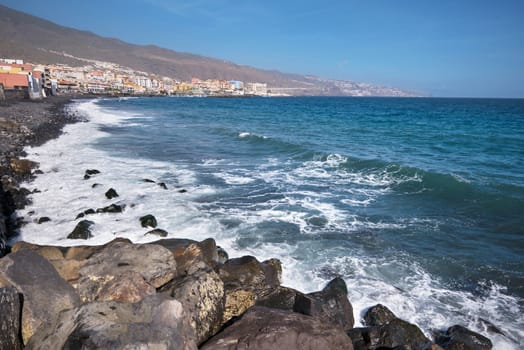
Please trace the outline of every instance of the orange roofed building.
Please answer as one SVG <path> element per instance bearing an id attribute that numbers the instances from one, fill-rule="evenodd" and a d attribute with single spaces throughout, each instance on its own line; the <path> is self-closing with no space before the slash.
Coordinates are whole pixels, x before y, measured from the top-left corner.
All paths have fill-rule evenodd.
<path id="1" fill-rule="evenodd" d="M 28 88 L 28 78 L 27 74 L 18 74 L 4 73 L 0 73 L 0 83 L 3 84 L 4 88 L 7 89 L 13 89 Z"/>

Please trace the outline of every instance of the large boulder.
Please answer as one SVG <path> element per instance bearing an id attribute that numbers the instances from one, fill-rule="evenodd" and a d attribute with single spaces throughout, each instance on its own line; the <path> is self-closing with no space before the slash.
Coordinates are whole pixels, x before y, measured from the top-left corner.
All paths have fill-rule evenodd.
<path id="1" fill-rule="evenodd" d="M 200 270 L 192 274 L 175 280 L 169 285 L 170 295 L 181 302 L 187 312 L 190 316 L 190 322 L 194 330 L 197 337 L 197 343 L 201 344 L 219 331 L 222 325 L 223 314 L 224 310 L 224 286 L 222 281 L 213 270 Z"/>
<path id="2" fill-rule="evenodd" d="M 493 346 L 492 342 L 487 338 L 460 325 L 456 325 L 447 329 L 447 332 L 438 333 L 435 338 L 435 342 L 446 350 L 491 350 Z"/>
<path id="3" fill-rule="evenodd" d="M 273 350 L 277 349 L 294 350 L 353 350 L 351 339 L 339 328 L 325 323 L 318 319 L 284 310 L 279 310 L 256 306 L 247 311 L 239 320 L 208 341 L 201 349 L 206 350 L 232 350 L 236 349 L 251 350 Z"/>
<path id="4" fill-rule="evenodd" d="M 80 300 L 75 290 L 67 282 L 63 280 L 49 261 L 33 250 L 28 249 L 15 252 L 6 256 L 0 260 L 0 284 L 6 283 L 15 287 L 23 295 L 22 324 L 22 336 L 25 344 L 33 334 L 44 321 L 49 319 L 63 310 L 71 309 L 79 304 Z"/>
<path id="5" fill-rule="evenodd" d="M 348 293 L 345 281 L 339 276 L 328 283 L 322 291 L 312 293 L 305 295 L 297 293 L 293 311 L 316 317 L 324 321 L 341 327 L 346 331 L 353 328 L 354 322 L 353 309 L 351 304 L 348 299 Z"/>
<path id="6" fill-rule="evenodd" d="M 162 239 L 153 243 L 159 245 L 160 245 L 170 250 L 174 256 L 177 264 L 177 276 L 185 276 L 193 273 L 199 270 L 205 270 L 216 267 L 219 261 L 218 250 L 214 239 L 207 239 L 200 242 L 187 239 Z"/>
<path id="7" fill-rule="evenodd" d="M 280 286 L 281 270 L 280 262 L 276 259 L 260 262 L 254 257 L 250 256 L 246 256 L 239 258 L 231 259 L 222 265 L 218 267 L 219 276 L 223 280 L 226 294 L 225 304 L 224 323 L 235 316 L 239 316 L 256 303 L 256 300 L 264 297 L 271 293 L 274 289 Z"/>
<path id="8" fill-rule="evenodd" d="M 0 349 L 6 349 L 19 350 L 23 348 L 20 325 L 20 317 L 22 306 L 21 296 L 14 287 L 10 286 L 11 287 L 4 287 L 0 288 Z"/>
<path id="9" fill-rule="evenodd" d="M 86 350 L 103 349 L 125 350 L 134 349 L 167 349 L 196 350 L 197 348 L 193 331 L 187 320 L 187 316 L 180 302 L 160 294 L 148 297 L 137 303 L 103 302 L 93 302 L 62 313 L 56 318 L 49 322 L 34 335 L 26 346 L 26 350 L 47 349 L 82 349 Z"/>
<path id="10" fill-rule="evenodd" d="M 380 326 L 384 325 L 397 318 L 393 312 L 388 309 L 388 308 L 381 304 L 378 304 L 369 308 L 364 315 L 364 323 L 369 326 Z"/>
<path id="11" fill-rule="evenodd" d="M 354 348 L 358 350 L 391 349 L 396 348 L 406 350 L 420 350 L 439 349 L 423 333 L 417 326 L 408 322 L 398 318 L 385 306 L 379 304 L 368 309 L 364 316 L 364 320 L 369 327 L 361 328 L 355 328 L 348 331 L 348 334 L 353 341 Z"/>
<path id="12" fill-rule="evenodd" d="M 101 292 L 107 284 L 115 280 L 120 280 L 129 278 L 125 276 L 135 272 L 141 276 L 145 282 L 155 288 L 159 288 L 174 278 L 176 271 L 176 263 L 172 253 L 167 249 L 161 246 L 152 244 L 134 244 L 121 240 L 115 240 L 107 245 L 98 252 L 92 255 L 89 259 L 80 269 L 79 274 L 78 287 L 81 297 L 84 302 L 97 300 L 102 296 Z M 148 288 L 143 288 L 145 295 L 149 294 Z"/>
<path id="13" fill-rule="evenodd" d="M 296 300 L 297 295 L 304 295 L 300 292 L 291 288 L 279 286 L 275 288 L 268 294 L 256 300 L 255 304 L 258 306 L 262 306 L 266 307 L 286 310 L 293 311 Z"/>

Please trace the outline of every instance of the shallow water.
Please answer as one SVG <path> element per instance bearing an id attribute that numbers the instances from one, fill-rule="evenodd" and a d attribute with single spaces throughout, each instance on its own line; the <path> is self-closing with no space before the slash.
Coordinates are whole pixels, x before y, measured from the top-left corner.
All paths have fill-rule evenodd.
<path id="1" fill-rule="evenodd" d="M 28 149 L 29 158 L 39 161 L 44 174 L 27 186 L 42 190 L 33 195 L 33 204 L 20 214 L 34 213 L 32 219 L 48 215 L 53 221 L 39 225 L 33 222 L 23 227 L 20 238 L 37 243 L 69 245 L 87 243 L 65 239 L 74 227 L 77 213 L 119 201 L 127 206 L 123 214 L 98 214 L 88 217 L 96 223 L 94 237 L 88 243 L 101 244 L 121 235 L 140 242 L 152 240 L 138 224 L 138 217 L 151 213 L 171 236 L 198 239 L 213 237 L 233 256 L 251 254 L 263 259 L 275 256 L 284 262 L 284 284 L 306 291 L 317 290 L 336 275 L 345 277 L 358 321 L 360 311 L 379 302 L 391 308 L 397 315 L 421 326 L 425 332 L 461 323 L 494 339 L 497 349 L 518 349 L 524 335 L 524 100 L 344 98 L 270 98 L 234 99 L 170 98 L 135 98 L 79 102 L 73 107 L 90 121 L 67 126 L 65 135 L 38 148 Z M 489 334 L 485 319 L 501 329 L 507 336 Z M 103 196 L 109 187 L 115 188 L 121 197 L 110 201 Z M 102 173 L 84 181 L 84 170 L 95 168 Z M 168 191 L 153 183 L 143 182 L 145 178 L 167 183 Z"/>

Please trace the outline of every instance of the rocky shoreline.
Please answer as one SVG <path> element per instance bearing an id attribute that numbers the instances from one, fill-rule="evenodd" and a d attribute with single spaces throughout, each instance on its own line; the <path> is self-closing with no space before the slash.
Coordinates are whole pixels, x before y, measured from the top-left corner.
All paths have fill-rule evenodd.
<path id="1" fill-rule="evenodd" d="M 38 173 L 37 164 L 19 159 L 26 145 L 37 145 L 58 136 L 65 124 L 77 120 L 64 109 L 70 98 L 62 98 L 39 102 L 16 101 L 0 108 L 0 172 L 1 176 L 0 205 L 5 219 L 0 220 L 0 247 L 5 255 L 0 262 L 0 349 L 287 349 L 320 349 L 371 350 L 386 349 L 425 350 L 492 349 L 490 340 L 457 324 L 444 331 L 435 331 L 430 340 L 418 327 L 403 320 L 382 305 L 371 306 L 362 317 L 363 327 L 355 328 L 354 312 L 348 296 L 347 286 L 342 278 L 336 277 L 320 291 L 307 294 L 281 285 L 281 262 L 273 258 L 262 262 L 251 256 L 229 259 L 227 254 L 212 238 L 199 242 L 187 239 L 162 239 L 153 243 L 137 244 L 120 238 L 101 246 L 55 247 L 19 242 L 8 248 L 6 242 L 16 231 L 16 209 L 25 205 L 28 192 L 18 185 Z M 84 219 L 70 235 L 76 239 L 89 237 L 89 221 Z M 163 235 L 154 223 L 156 219 L 152 215 L 141 218 L 139 224 L 153 229 L 151 234 Z"/>

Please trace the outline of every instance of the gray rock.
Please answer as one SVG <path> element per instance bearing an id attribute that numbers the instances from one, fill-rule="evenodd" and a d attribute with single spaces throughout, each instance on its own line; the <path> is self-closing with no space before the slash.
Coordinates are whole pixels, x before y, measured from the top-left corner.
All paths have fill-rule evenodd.
<path id="1" fill-rule="evenodd" d="M 91 301 L 98 300 L 100 292 L 107 283 L 124 274 L 131 272 L 135 272 L 141 275 L 144 280 L 155 288 L 158 288 L 173 279 L 176 273 L 176 263 L 172 253 L 167 249 L 161 246 L 152 244 L 132 244 L 125 241 L 119 240 L 110 243 L 98 252 L 92 255 L 79 271 L 80 277 L 78 281 L 78 287 L 82 301 Z"/>
<path id="2" fill-rule="evenodd" d="M 209 340 L 201 349 L 206 350 L 232 350 L 236 349 L 251 350 L 274 350 L 278 349 L 293 350 L 353 350 L 351 339 L 341 329 L 311 317 L 288 311 L 265 308 L 256 306 L 245 313 L 242 318 Z"/>
<path id="3" fill-rule="evenodd" d="M 81 349 L 85 350 L 104 349 L 120 350 L 141 349 L 168 349 L 197 350 L 194 332 L 187 319 L 187 315 L 181 303 L 164 295 L 157 294 L 145 298 L 139 303 L 99 302 L 90 303 L 62 313 L 43 327 L 31 339 L 27 345 L 26 350 L 46 349 Z"/>
<path id="4" fill-rule="evenodd" d="M 445 332 L 436 335 L 435 340 L 436 343 L 446 350 L 491 350 L 493 346 L 491 340 L 460 325 L 456 325 L 451 327 Z"/>
<path id="5" fill-rule="evenodd" d="M 170 287 L 172 297 L 181 302 L 185 309 L 191 317 L 190 322 L 194 330 L 197 337 L 197 343 L 201 344 L 219 331 L 222 325 L 223 314 L 224 310 L 224 288 L 223 283 L 218 276 L 213 270 L 206 271 L 200 270 L 195 273 L 174 281 Z"/>
<path id="6" fill-rule="evenodd" d="M 153 215 L 149 214 L 139 218 L 140 222 L 142 227 L 147 227 L 156 228 L 157 226 L 157 221 L 155 217 Z"/>
<path id="7" fill-rule="evenodd" d="M 83 220 L 78 223 L 74 229 L 67 237 L 69 239 L 88 239 L 92 237 L 91 228 L 94 224 L 94 222 L 87 220 Z"/>
<path id="8" fill-rule="evenodd" d="M 348 299 L 346 282 L 341 278 L 337 277 L 328 283 L 326 287 L 322 291 L 312 293 L 305 295 L 297 293 L 293 310 L 297 312 L 316 317 L 324 321 L 341 327 L 346 331 L 353 328 L 354 322 L 353 309 L 351 304 Z"/>
<path id="9" fill-rule="evenodd" d="M 21 296 L 14 287 L 0 287 L 0 345 L 0 349 L 7 349 L 18 350 L 23 349 L 20 325 L 20 318 L 22 307 L 22 303 Z"/>
<path id="10" fill-rule="evenodd" d="M 0 282 L 4 281 L 15 287 L 23 295 L 22 324 L 22 336 L 25 344 L 33 334 L 44 321 L 49 319 L 63 310 L 69 309 L 77 306 L 80 302 L 78 295 L 74 289 L 65 281 L 60 276 L 52 265 L 36 251 L 28 249 L 9 254 L 0 260 Z"/>

